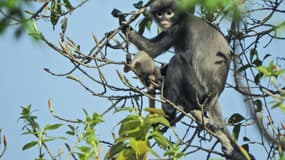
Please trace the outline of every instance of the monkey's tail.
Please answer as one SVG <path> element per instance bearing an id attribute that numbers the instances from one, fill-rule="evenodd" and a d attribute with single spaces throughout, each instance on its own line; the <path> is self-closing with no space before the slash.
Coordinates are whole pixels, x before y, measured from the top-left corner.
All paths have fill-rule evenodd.
<path id="1" fill-rule="evenodd" d="M 232 148 L 233 146 L 233 150 L 230 156 L 229 154 L 227 158 L 233 160 L 245 160 L 249 158 L 245 158 L 245 157 L 250 156 L 250 158 L 249 159 L 254 160 L 254 157 L 250 155 L 247 155 L 245 156 L 242 152 L 239 146 L 240 145 L 237 145 L 231 137 L 231 135 L 228 129 L 227 128 L 226 122 L 224 121 L 221 109 L 221 107 L 218 101 L 216 101 L 214 105 L 214 106 L 210 107 L 208 112 L 209 112 L 210 119 L 212 120 L 214 124 L 217 129 L 221 129 L 226 135 L 230 141 Z"/>

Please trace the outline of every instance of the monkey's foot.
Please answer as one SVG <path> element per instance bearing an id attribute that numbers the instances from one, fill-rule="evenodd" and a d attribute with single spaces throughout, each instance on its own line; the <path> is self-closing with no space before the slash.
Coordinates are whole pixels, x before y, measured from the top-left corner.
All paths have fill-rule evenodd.
<path id="1" fill-rule="evenodd" d="M 224 132 L 224 128 L 222 127 L 220 127 L 216 125 L 210 123 L 206 123 L 205 126 L 206 127 L 213 132 L 221 131 Z"/>

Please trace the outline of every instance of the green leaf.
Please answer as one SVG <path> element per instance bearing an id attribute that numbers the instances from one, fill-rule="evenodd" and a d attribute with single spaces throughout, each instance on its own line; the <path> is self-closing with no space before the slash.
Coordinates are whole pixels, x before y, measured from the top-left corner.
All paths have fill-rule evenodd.
<path id="1" fill-rule="evenodd" d="M 81 146 L 77 147 L 79 151 L 84 152 L 82 153 L 87 153 L 88 154 L 91 150 L 91 148 L 86 146 Z"/>
<path id="2" fill-rule="evenodd" d="M 125 137 L 125 136 L 130 137 L 134 136 L 136 137 L 140 137 L 143 132 L 142 131 L 142 121 L 140 117 L 139 116 L 129 115 L 129 116 L 120 122 L 121 126 L 119 130 L 119 135 Z"/>
<path id="3" fill-rule="evenodd" d="M 259 71 L 266 76 L 270 76 L 271 74 L 271 72 L 268 67 L 260 66 L 257 67 L 258 71 Z"/>
<path id="4" fill-rule="evenodd" d="M 93 123 L 95 123 L 95 125 L 99 124 L 99 123 L 103 122 L 103 119 L 101 115 L 95 112 L 94 112 L 92 116 Z"/>
<path id="5" fill-rule="evenodd" d="M 233 132 L 232 136 L 235 141 L 237 141 L 239 137 L 240 129 L 241 126 L 240 125 L 236 125 L 235 127 L 234 125 Z"/>
<path id="6" fill-rule="evenodd" d="M 145 30 L 145 28 L 149 30 L 151 29 L 152 21 L 152 19 L 148 16 L 146 16 L 140 21 L 139 26 L 139 31 L 137 31 L 141 34 L 143 34 Z"/>
<path id="7" fill-rule="evenodd" d="M 69 135 L 74 136 L 75 134 L 75 132 L 73 131 L 66 131 L 65 133 Z"/>
<path id="8" fill-rule="evenodd" d="M 153 137 L 160 147 L 166 149 L 168 146 L 169 148 L 169 143 L 167 139 L 160 133 L 162 132 L 154 131 L 151 133 L 152 138 Z"/>
<path id="9" fill-rule="evenodd" d="M 149 114 L 146 118 L 146 120 L 145 118 L 146 123 L 153 124 L 159 124 L 157 123 L 161 124 L 166 125 L 164 126 L 170 127 L 170 124 L 168 120 L 163 116 L 155 114 Z"/>
<path id="10" fill-rule="evenodd" d="M 111 146 L 111 147 L 105 156 L 104 160 L 105 159 L 109 159 L 116 155 L 117 154 L 121 152 L 125 149 L 126 149 L 127 145 L 125 143 L 121 142 L 117 143 Z"/>
<path id="11" fill-rule="evenodd" d="M 60 139 L 63 140 L 67 140 L 67 138 L 63 137 L 53 137 L 51 138 L 47 138 L 42 140 L 42 142 L 47 142 L 56 140 Z"/>
<path id="12" fill-rule="evenodd" d="M 70 127 L 71 130 L 75 130 L 75 127 L 69 124 L 67 125 L 69 129 Z"/>
<path id="13" fill-rule="evenodd" d="M 285 69 L 281 69 L 277 71 L 275 71 L 275 75 L 278 76 L 279 76 L 285 73 Z"/>
<path id="14" fill-rule="evenodd" d="M 34 141 L 30 142 L 26 144 L 22 147 L 22 150 L 26 150 L 31 148 L 38 144 L 38 142 L 37 141 Z"/>
<path id="15" fill-rule="evenodd" d="M 241 115 L 237 113 L 234 114 L 229 118 L 228 123 L 233 124 L 239 123 L 240 122 L 246 119 Z"/>
<path id="16" fill-rule="evenodd" d="M 140 140 L 136 140 L 133 138 L 131 139 L 130 140 L 130 144 L 131 148 L 135 151 L 136 154 L 140 156 L 146 153 L 147 152 L 149 147 L 148 146 L 146 142 L 147 141 Z"/>
<path id="17" fill-rule="evenodd" d="M 64 124 L 52 124 L 54 125 L 47 124 L 44 128 L 44 130 L 54 130 L 62 126 Z"/>
<path id="18" fill-rule="evenodd" d="M 50 19 L 51 23 L 53 25 L 53 29 L 54 27 L 58 22 L 61 14 L 61 0 L 57 0 L 57 3 L 56 0 L 52 0 L 50 9 L 51 11 Z"/>
<path id="19" fill-rule="evenodd" d="M 73 10 L 74 8 L 71 4 L 69 0 L 63 0 L 65 8 L 67 8 L 69 10 Z"/>

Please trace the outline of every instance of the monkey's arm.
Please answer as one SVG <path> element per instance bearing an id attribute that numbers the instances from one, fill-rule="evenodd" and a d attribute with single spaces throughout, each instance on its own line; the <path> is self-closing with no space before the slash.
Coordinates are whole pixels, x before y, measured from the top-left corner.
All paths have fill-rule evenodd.
<path id="1" fill-rule="evenodd" d="M 168 50 L 172 45 L 174 41 L 174 38 L 171 37 L 168 32 L 165 31 L 160 33 L 160 34 L 155 37 L 151 39 L 147 39 L 137 32 L 131 27 L 129 25 L 126 21 L 125 19 L 125 15 L 119 10 L 117 9 L 113 9 L 112 14 L 113 16 L 118 18 L 119 20 L 120 27 L 123 33 L 127 35 L 130 41 L 140 50 L 142 50 L 146 52 L 153 58 L 157 57 L 159 55 L 163 52 Z"/>
<path id="2" fill-rule="evenodd" d="M 144 50 L 145 51 L 153 58 L 157 57 L 159 55 L 163 52 L 167 51 L 171 46 L 173 44 L 173 40 L 168 34 L 168 32 L 163 32 L 158 35 L 152 39 L 148 39 L 144 37 L 135 31 L 133 30 L 132 30 L 128 33 L 128 37 L 131 42 L 140 50 Z"/>

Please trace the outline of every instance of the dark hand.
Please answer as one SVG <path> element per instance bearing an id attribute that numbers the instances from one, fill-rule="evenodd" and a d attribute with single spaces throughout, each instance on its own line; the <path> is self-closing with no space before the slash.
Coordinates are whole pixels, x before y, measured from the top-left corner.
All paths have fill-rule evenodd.
<path id="1" fill-rule="evenodd" d="M 127 24 L 125 19 L 125 15 L 123 15 L 123 14 L 120 10 L 116 9 L 113 9 L 113 11 L 111 13 L 114 17 L 119 18 L 119 23 L 121 27 L 122 32 L 124 33 L 128 32 L 126 31 L 130 29 L 129 28 L 128 24 Z"/>

